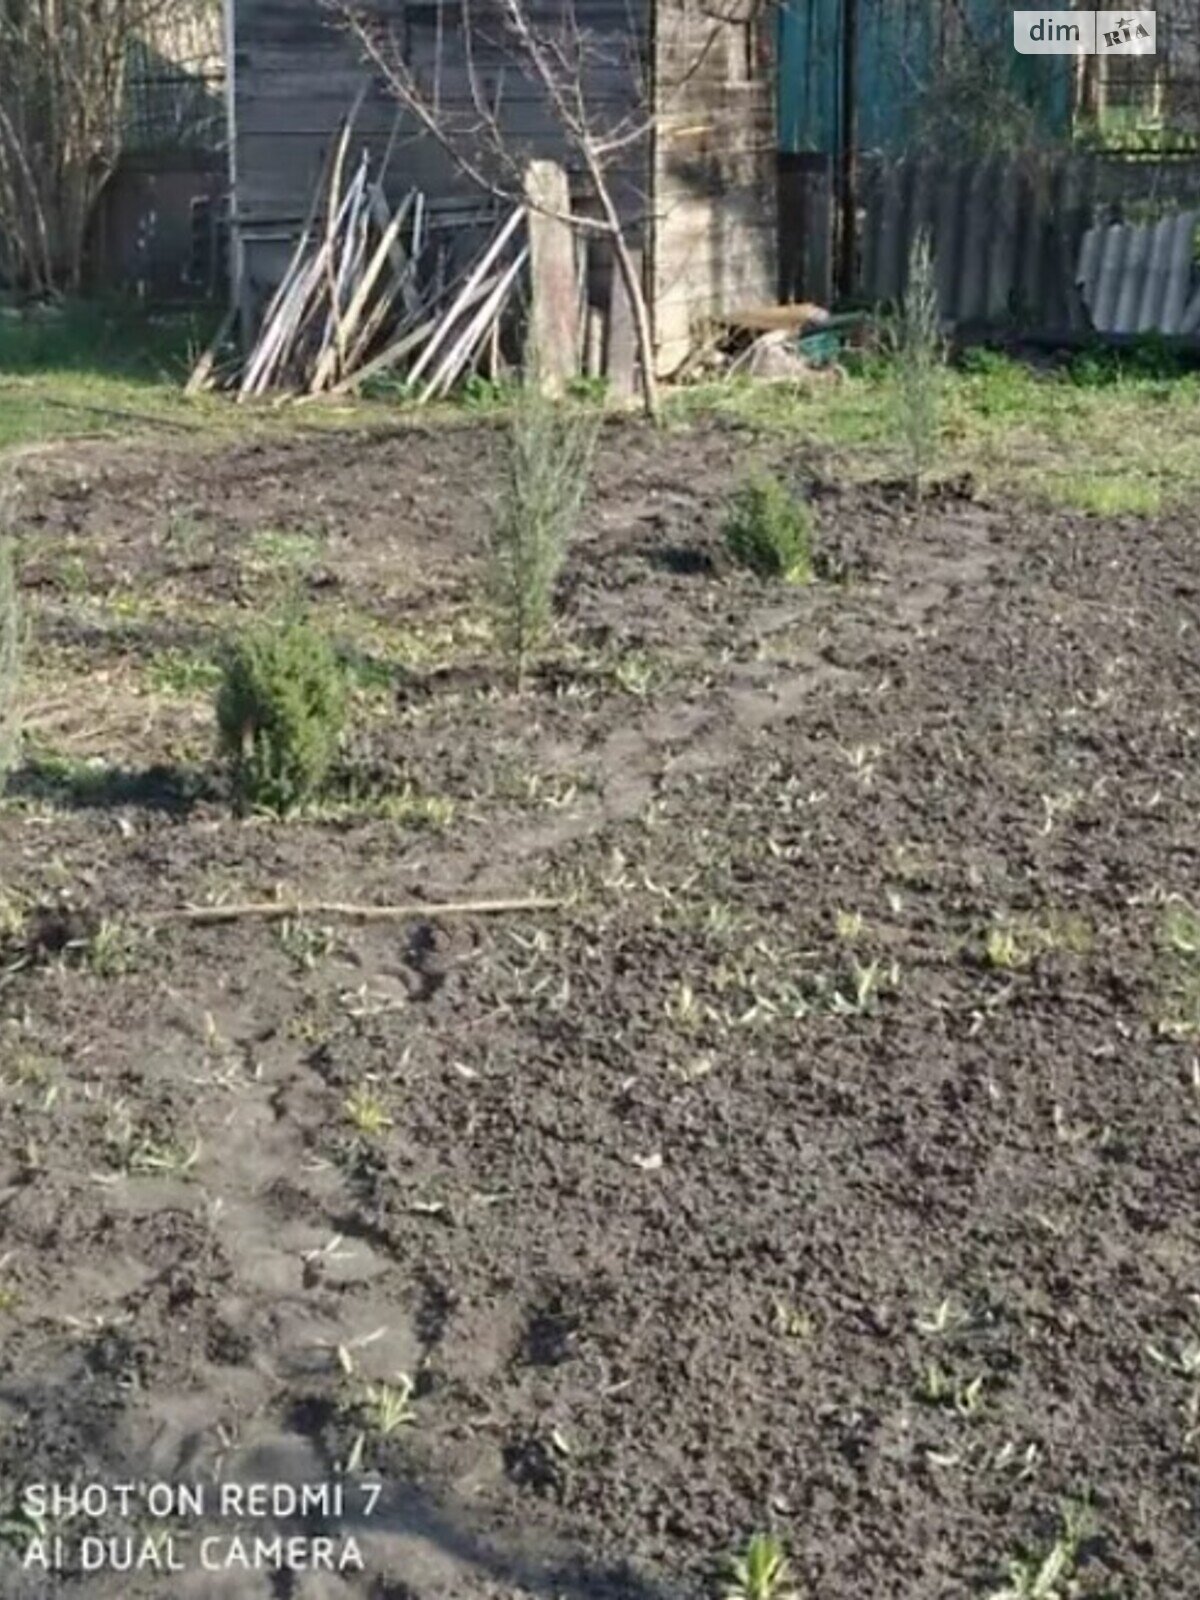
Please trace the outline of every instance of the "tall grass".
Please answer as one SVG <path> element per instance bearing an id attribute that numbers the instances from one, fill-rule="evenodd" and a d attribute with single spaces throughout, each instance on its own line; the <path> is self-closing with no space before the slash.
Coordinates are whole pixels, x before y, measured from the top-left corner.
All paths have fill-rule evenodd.
<path id="1" fill-rule="evenodd" d="M 518 394 L 508 429 L 505 468 L 490 535 L 490 594 L 496 631 L 513 667 L 517 685 L 521 687 L 534 654 L 544 645 L 552 627 L 555 589 L 588 487 L 598 428 L 598 417 L 545 398 L 534 383 L 525 383 Z"/>
<path id="2" fill-rule="evenodd" d="M 915 502 L 920 502 L 925 480 L 936 458 L 947 350 L 941 332 L 937 284 L 932 248 L 928 233 L 922 230 L 915 235 L 909 256 L 907 281 L 894 333 L 897 421 L 909 485 Z"/>

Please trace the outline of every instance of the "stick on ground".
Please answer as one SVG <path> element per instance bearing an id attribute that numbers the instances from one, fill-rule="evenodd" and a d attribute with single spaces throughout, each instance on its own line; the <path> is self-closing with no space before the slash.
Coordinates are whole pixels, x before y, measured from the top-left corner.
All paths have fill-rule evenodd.
<path id="1" fill-rule="evenodd" d="M 281 921 L 313 916 L 370 923 L 471 915 L 498 915 L 558 909 L 565 903 L 560 899 L 528 897 L 513 899 L 380 905 L 318 901 L 286 901 L 246 902 L 207 906 L 190 906 L 149 914 L 145 919 L 154 924 L 221 925 L 243 920 Z"/>

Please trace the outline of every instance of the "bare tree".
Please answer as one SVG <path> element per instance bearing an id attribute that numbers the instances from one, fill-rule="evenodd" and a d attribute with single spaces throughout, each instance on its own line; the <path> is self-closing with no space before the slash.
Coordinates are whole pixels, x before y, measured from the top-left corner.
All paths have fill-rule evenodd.
<path id="1" fill-rule="evenodd" d="M 764 0 L 730 0 L 730 15 L 702 6 L 705 23 L 684 67 L 666 84 L 650 70 L 649 1 L 638 11 L 630 0 L 622 25 L 600 29 L 587 25 L 588 0 L 462 0 L 445 8 L 446 22 L 426 60 L 414 59 L 405 39 L 353 0 L 325 0 L 351 31 L 413 128 L 436 142 L 457 174 L 489 196 L 553 215 L 581 233 L 607 240 L 632 313 L 647 415 L 655 418 L 660 412 L 651 318 L 633 239 L 648 219 L 647 184 L 652 138 L 658 118 L 696 72 L 727 25 L 756 14 Z M 554 130 L 558 154 L 580 182 L 588 205 L 557 210 L 526 187 L 530 155 L 547 153 L 513 131 L 509 111 L 514 98 L 538 105 Z"/>
<path id="2" fill-rule="evenodd" d="M 97 200 L 114 171 L 122 146 L 126 68 L 130 43 L 136 36 L 170 31 L 182 13 L 210 7 L 214 0 L 0 0 L 0 275 L 42 294 L 80 288 L 86 241 Z"/>
<path id="3" fill-rule="evenodd" d="M 1021 88 L 1017 73 L 1022 59 L 1011 50 L 1012 7 L 1003 0 L 939 0 L 930 13 L 928 29 L 916 30 L 901 53 L 896 93 L 907 93 L 913 109 L 913 138 L 919 148 L 952 150 L 967 158 L 1010 155 L 1046 144 L 1047 130 L 1034 102 Z"/>

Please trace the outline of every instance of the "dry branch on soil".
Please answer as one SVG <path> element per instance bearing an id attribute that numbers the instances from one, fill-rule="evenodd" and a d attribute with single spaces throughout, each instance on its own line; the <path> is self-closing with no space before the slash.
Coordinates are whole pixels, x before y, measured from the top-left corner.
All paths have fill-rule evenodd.
<path id="1" fill-rule="evenodd" d="M 290 921 L 305 917 L 316 917 L 364 922 L 385 922 L 458 916 L 487 916 L 560 909 L 564 902 L 560 899 L 529 897 L 465 902 L 439 902 L 381 905 L 318 901 L 280 901 L 233 903 L 201 907 L 190 906 L 148 914 L 146 920 L 157 925 L 182 924 L 215 926 L 245 920 Z"/>

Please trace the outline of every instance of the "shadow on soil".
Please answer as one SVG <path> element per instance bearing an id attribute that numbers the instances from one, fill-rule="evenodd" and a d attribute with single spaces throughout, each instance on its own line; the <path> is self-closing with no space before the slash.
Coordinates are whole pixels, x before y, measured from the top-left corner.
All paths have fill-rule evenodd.
<path id="1" fill-rule="evenodd" d="M 182 816 L 191 812 L 199 801 L 212 797 L 212 788 L 203 775 L 195 771 L 162 765 L 141 769 L 129 769 L 107 765 L 73 764 L 34 758 L 11 775 L 7 788 L 9 799 L 57 806 L 73 810 L 104 809 L 131 806 Z"/>
<path id="2" fill-rule="evenodd" d="M 636 548 L 636 554 L 647 562 L 652 568 L 678 576 L 714 576 L 718 569 L 718 562 L 710 552 L 693 546 L 678 544 L 664 546 L 654 541 L 647 541 Z"/>
<path id="3" fill-rule="evenodd" d="M 500 1549 L 455 1519 L 451 1513 L 412 1485 L 397 1488 L 358 1531 L 419 1541 L 431 1546 L 453 1561 L 487 1574 L 491 1579 L 550 1600 L 685 1600 L 685 1590 L 679 1586 L 667 1587 L 622 1563 L 602 1566 L 557 1552 L 539 1559 L 525 1552 L 513 1553 Z M 406 1600 L 411 1592 L 402 1582 L 397 1589 L 384 1588 L 380 1600 Z"/>

